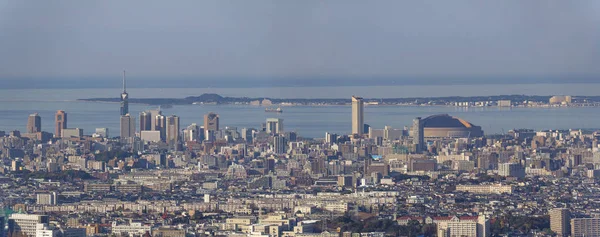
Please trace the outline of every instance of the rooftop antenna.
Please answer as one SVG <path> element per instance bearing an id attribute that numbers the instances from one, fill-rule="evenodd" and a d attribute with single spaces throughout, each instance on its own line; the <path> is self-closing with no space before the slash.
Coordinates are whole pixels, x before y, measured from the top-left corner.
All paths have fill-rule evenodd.
<path id="1" fill-rule="evenodd" d="M 123 93 L 126 93 L 126 72 L 124 69 L 123 74 Z"/>

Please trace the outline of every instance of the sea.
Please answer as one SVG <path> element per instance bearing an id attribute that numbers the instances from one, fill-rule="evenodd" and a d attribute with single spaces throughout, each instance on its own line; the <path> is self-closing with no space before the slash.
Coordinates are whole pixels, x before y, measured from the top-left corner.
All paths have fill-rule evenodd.
<path id="1" fill-rule="evenodd" d="M 600 83 L 568 84 L 452 85 L 369 86 L 309 87 L 210 88 L 132 88 L 127 90 L 131 98 L 180 98 L 200 95 L 204 93 L 216 93 L 223 96 L 240 97 L 301 98 L 350 98 L 353 94 L 367 98 L 385 98 L 500 95 L 513 94 L 540 95 L 598 95 Z M 464 119 L 482 128 L 486 134 L 500 134 L 512 129 L 525 128 L 538 130 L 549 129 L 600 129 L 600 108 L 596 107 L 509 108 L 486 107 L 414 106 L 365 106 L 364 122 L 374 128 L 381 128 L 388 126 L 399 128 L 410 125 L 415 117 L 425 117 L 437 114 L 447 114 Z M 42 131 L 54 132 L 54 115 L 57 110 L 65 110 L 68 115 L 68 128 L 82 128 L 85 134 L 93 134 L 96 128 L 108 128 L 111 136 L 119 136 L 119 103 L 77 101 L 84 98 L 96 98 L 119 97 L 121 88 L 84 88 L 82 89 L 0 89 L 0 131 L 25 130 L 29 113 L 38 113 L 42 119 Z M 283 118 L 284 131 L 296 131 L 300 137 L 323 138 L 326 132 L 342 134 L 348 134 L 351 129 L 351 106 L 283 106 L 283 113 L 267 113 L 264 107 L 244 105 L 178 105 L 167 108 L 161 108 L 164 115 L 176 115 L 180 117 L 182 129 L 193 123 L 202 125 L 204 113 L 213 112 L 219 114 L 221 127 L 260 128 L 267 118 Z M 144 110 L 155 109 L 157 107 L 141 104 L 130 104 L 130 112 L 136 117 Z"/>

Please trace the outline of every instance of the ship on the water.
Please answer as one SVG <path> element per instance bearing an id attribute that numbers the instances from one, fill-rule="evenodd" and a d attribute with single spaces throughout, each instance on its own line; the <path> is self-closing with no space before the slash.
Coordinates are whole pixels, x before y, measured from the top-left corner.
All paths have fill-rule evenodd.
<path id="1" fill-rule="evenodd" d="M 277 108 L 267 108 L 266 107 L 265 112 L 270 112 L 281 113 L 284 111 L 279 107 Z"/>

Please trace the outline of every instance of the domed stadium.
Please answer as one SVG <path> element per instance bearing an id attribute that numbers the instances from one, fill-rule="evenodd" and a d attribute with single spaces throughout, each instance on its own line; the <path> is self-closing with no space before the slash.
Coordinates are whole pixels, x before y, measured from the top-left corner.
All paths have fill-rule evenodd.
<path id="1" fill-rule="evenodd" d="M 424 137 L 451 137 L 455 138 L 468 137 L 483 137 L 483 132 L 480 126 L 476 126 L 469 122 L 460 118 L 454 117 L 447 114 L 439 114 L 430 116 L 421 120 L 423 124 L 424 130 Z"/>

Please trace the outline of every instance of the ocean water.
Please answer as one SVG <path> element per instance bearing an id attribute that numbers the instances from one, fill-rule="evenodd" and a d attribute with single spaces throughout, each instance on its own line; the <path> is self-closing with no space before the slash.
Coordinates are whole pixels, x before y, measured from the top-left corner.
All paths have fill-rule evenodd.
<path id="1" fill-rule="evenodd" d="M 420 107 L 394 106 L 365 106 L 365 122 L 375 128 L 381 128 L 386 125 L 398 128 L 409 126 L 415 117 L 425 117 L 436 114 L 448 114 L 462 118 L 482 127 L 486 134 L 505 132 L 513 128 L 552 129 L 585 128 L 590 129 L 600 128 L 600 108 L 588 107 L 554 108 L 495 108 Z M 68 127 L 84 129 L 84 134 L 92 134 L 96 128 L 107 127 L 112 137 L 119 134 L 119 103 L 84 102 L 75 100 L 82 98 L 105 97 L 118 97 L 120 89 L 0 89 L 0 131 L 25 130 L 28 114 L 39 113 L 42 118 L 42 131 L 54 132 L 54 113 L 58 110 L 65 110 L 68 114 Z M 206 93 L 218 93 L 225 96 L 263 96 L 283 98 L 344 98 L 354 94 L 366 97 L 394 97 L 472 95 L 523 94 L 534 95 L 566 94 L 583 95 L 595 95 L 599 84 L 562 85 L 564 90 L 560 90 L 561 85 L 538 85 L 527 93 L 516 93 L 520 90 L 500 87 L 493 92 L 488 90 L 489 85 L 467 88 L 472 94 L 455 92 L 465 90 L 465 86 L 426 86 L 398 87 L 374 87 L 270 88 L 172 89 L 145 89 L 137 88 L 128 90 L 131 98 L 151 97 L 178 98 Z M 233 105 L 183 105 L 162 109 L 164 115 L 176 115 L 180 117 L 182 129 L 192 123 L 202 124 L 204 114 L 211 112 L 219 113 L 221 126 L 259 128 L 267 118 L 274 117 L 284 118 L 284 130 L 297 132 L 302 137 L 323 137 L 326 132 L 345 134 L 349 133 L 351 120 L 351 106 L 295 106 L 283 107 L 284 112 L 280 114 L 264 112 L 264 107 Z M 130 111 L 136 118 L 141 111 L 156 107 L 139 104 L 130 104 Z"/>

